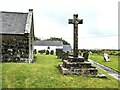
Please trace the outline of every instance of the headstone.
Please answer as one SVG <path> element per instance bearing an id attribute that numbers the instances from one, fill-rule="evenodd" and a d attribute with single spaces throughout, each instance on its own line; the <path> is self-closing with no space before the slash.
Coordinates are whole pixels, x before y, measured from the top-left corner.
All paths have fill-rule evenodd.
<path id="1" fill-rule="evenodd" d="M 54 54 L 54 50 L 51 50 L 50 53 L 52 56 Z"/>
<path id="2" fill-rule="evenodd" d="M 56 50 L 56 54 L 57 58 L 62 59 L 63 55 L 63 49 L 59 49 L 61 48 L 57 49 Z"/>
<path id="3" fill-rule="evenodd" d="M 106 53 L 104 53 L 104 57 L 103 55 L 104 59 L 104 61 L 108 62 L 109 60 L 110 62 L 109 55 Z"/>
<path id="4" fill-rule="evenodd" d="M 45 50 L 39 50 L 38 53 L 42 54 L 46 52 Z"/>
<path id="5" fill-rule="evenodd" d="M 83 53 L 83 56 L 86 61 L 88 60 L 89 55 L 89 51 L 87 50 L 86 49 Z"/>
<path id="6" fill-rule="evenodd" d="M 47 49 L 49 50 L 50 48 L 48 45 Z"/>
<path id="7" fill-rule="evenodd" d="M 63 64 L 59 65 L 60 70 L 62 74 L 72 74 L 77 75 L 92 76 L 96 76 L 98 71 L 96 67 L 91 66 L 91 63 L 89 62 L 84 62 L 84 58 L 80 56 L 79 57 L 78 46 L 78 24 L 82 24 L 83 22 L 83 20 L 82 19 L 78 19 L 78 14 L 74 14 L 73 17 L 73 19 L 69 19 L 69 24 L 73 24 L 74 30 L 74 38 L 73 42 L 74 40 L 73 44 L 74 43 L 73 47 L 74 45 L 73 50 L 73 55 L 68 56 L 67 60 L 65 59 L 63 60 Z"/>
<path id="8" fill-rule="evenodd" d="M 64 60 L 67 60 L 69 55 L 69 51 L 65 52 L 63 52 L 62 62 Z"/>
<path id="9" fill-rule="evenodd" d="M 37 50 L 35 48 L 33 52 L 35 54 L 37 54 Z"/>
<path id="10" fill-rule="evenodd" d="M 96 77 L 100 78 L 106 78 L 108 77 L 104 74 L 101 74 Z"/>
<path id="11" fill-rule="evenodd" d="M 49 55 L 49 50 L 46 50 L 46 55 Z"/>

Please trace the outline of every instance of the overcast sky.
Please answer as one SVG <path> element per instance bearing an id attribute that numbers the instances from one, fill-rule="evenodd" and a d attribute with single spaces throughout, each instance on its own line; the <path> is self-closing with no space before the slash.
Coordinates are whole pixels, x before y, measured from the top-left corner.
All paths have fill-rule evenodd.
<path id="1" fill-rule="evenodd" d="M 118 1 L 120 0 L 1 0 L 0 11 L 4 11 L 21 12 L 28 12 L 28 9 L 33 9 L 34 15 L 34 22 L 35 36 L 40 38 L 43 39 L 49 38 L 52 37 L 57 37 L 62 38 L 68 41 L 73 47 L 73 26 L 72 24 L 68 24 L 68 19 L 72 19 L 73 18 L 73 14 L 78 14 L 78 18 L 81 19 L 83 19 L 83 24 L 80 24 L 79 27 L 78 31 L 79 33 L 79 48 L 85 49 L 106 48 L 113 48 L 117 49 L 118 47 Z"/>

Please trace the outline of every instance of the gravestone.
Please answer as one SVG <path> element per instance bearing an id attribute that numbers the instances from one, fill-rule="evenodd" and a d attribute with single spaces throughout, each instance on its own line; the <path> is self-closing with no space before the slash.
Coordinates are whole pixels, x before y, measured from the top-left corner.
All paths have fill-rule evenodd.
<path id="1" fill-rule="evenodd" d="M 69 55 L 70 55 L 68 50 L 67 52 L 63 52 L 62 62 L 63 60 L 67 60 Z"/>
<path id="2" fill-rule="evenodd" d="M 54 54 L 54 50 L 51 50 L 50 53 L 52 56 Z"/>
<path id="3" fill-rule="evenodd" d="M 46 55 L 49 55 L 50 51 L 49 53 L 49 50 L 46 50 Z"/>
<path id="4" fill-rule="evenodd" d="M 73 55 L 69 56 L 67 59 L 63 60 L 63 64 L 61 64 L 60 63 L 59 68 L 62 74 L 68 74 L 79 75 L 92 76 L 96 76 L 98 71 L 96 67 L 91 66 L 91 63 L 89 62 L 85 62 L 83 57 L 79 56 L 78 47 L 78 24 L 82 24 L 83 22 L 83 20 L 82 19 L 78 19 L 78 14 L 74 14 L 73 17 L 73 19 L 69 19 L 69 24 L 73 24 L 74 29 L 73 27 L 74 33 L 74 38 L 73 42 L 74 40 L 73 44 L 74 48 L 73 46 Z"/>
<path id="5" fill-rule="evenodd" d="M 109 56 L 106 52 L 105 52 L 103 56 L 104 57 L 104 61 L 109 62 L 110 61 Z"/>
<path id="6" fill-rule="evenodd" d="M 33 54 L 37 54 L 37 50 L 35 49 L 34 48 Z"/>
<path id="7" fill-rule="evenodd" d="M 46 50 L 39 50 L 38 53 L 42 54 L 46 52 Z"/>
<path id="8" fill-rule="evenodd" d="M 63 55 L 63 49 L 58 48 L 57 50 L 56 48 L 56 54 L 57 58 L 62 59 Z"/>
<path id="9" fill-rule="evenodd" d="M 89 55 L 89 51 L 87 50 L 86 49 L 83 53 L 83 56 L 86 61 L 88 60 Z"/>

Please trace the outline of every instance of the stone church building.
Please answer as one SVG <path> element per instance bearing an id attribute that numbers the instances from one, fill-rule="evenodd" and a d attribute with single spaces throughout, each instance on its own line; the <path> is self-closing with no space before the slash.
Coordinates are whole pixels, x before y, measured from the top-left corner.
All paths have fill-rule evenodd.
<path id="1" fill-rule="evenodd" d="M 33 59 L 33 50 L 34 34 L 34 27 L 33 10 L 31 9 L 30 8 L 28 13 L 18 12 L 11 12 L 1 11 L 0 14 L 0 37 L 1 51 L 3 52 L 0 52 L 0 60 L 3 62 L 27 62 L 31 63 Z"/>

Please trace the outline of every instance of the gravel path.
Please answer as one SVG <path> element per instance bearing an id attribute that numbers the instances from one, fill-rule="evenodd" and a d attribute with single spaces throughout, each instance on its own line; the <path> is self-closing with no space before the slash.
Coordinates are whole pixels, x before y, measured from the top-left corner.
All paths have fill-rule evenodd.
<path id="1" fill-rule="evenodd" d="M 119 73 L 116 71 L 103 65 L 96 62 L 90 59 L 88 59 L 89 63 L 90 61 L 91 63 L 96 65 L 101 69 L 106 72 L 110 75 L 116 79 L 120 81 L 120 73 Z"/>

